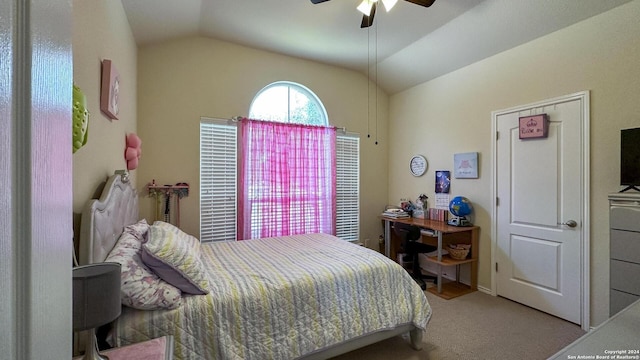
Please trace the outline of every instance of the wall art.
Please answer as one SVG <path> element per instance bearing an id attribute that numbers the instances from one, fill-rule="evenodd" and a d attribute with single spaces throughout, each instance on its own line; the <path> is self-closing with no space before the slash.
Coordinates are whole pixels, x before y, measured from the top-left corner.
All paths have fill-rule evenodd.
<path id="1" fill-rule="evenodd" d="M 100 100 L 100 110 L 111 119 L 118 119 L 119 109 L 119 93 L 120 81 L 119 74 L 116 69 L 111 60 L 106 59 L 102 61 L 101 97 Z"/>
<path id="2" fill-rule="evenodd" d="M 478 152 L 470 152 L 468 153 L 462 153 L 454 154 L 454 174 L 455 178 L 478 178 Z"/>

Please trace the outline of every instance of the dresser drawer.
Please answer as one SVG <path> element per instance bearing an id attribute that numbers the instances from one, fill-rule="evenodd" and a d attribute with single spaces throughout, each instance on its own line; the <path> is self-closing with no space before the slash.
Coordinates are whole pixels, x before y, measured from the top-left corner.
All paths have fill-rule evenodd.
<path id="1" fill-rule="evenodd" d="M 611 260 L 610 277 L 610 284 L 612 289 L 632 294 L 640 295 L 640 275 L 640 264 L 632 263 L 616 260 Z"/>
<path id="2" fill-rule="evenodd" d="M 626 206 L 616 205 L 612 204 L 610 211 L 610 229 L 628 230 L 633 231 L 640 232 L 640 221 L 637 220 L 640 219 L 640 206 Z"/>
<path id="3" fill-rule="evenodd" d="M 611 259 L 620 260 L 631 262 L 640 263 L 640 232 L 618 230 L 612 229 L 610 233 L 610 255 Z"/>

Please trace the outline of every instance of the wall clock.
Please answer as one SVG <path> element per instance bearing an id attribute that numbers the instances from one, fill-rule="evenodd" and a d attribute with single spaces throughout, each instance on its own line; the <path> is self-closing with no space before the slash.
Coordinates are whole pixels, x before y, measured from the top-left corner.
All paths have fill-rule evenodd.
<path id="1" fill-rule="evenodd" d="M 426 159 L 424 156 L 420 155 L 416 155 L 411 158 L 410 165 L 410 170 L 413 176 L 421 176 L 426 172 L 428 164 Z"/>

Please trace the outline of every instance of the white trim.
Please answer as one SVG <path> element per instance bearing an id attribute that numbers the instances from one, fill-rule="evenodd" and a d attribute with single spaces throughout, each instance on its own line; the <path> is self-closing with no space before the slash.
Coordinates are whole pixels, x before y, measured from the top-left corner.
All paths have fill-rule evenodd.
<path id="1" fill-rule="evenodd" d="M 492 111 L 491 152 L 491 177 L 491 217 L 492 221 L 491 230 L 491 288 L 486 290 L 493 296 L 497 296 L 495 267 L 497 240 L 497 208 L 496 204 L 497 192 L 497 120 L 500 115 L 545 106 L 550 104 L 580 100 L 582 107 L 581 140 L 582 144 L 581 155 L 581 185 L 582 201 L 581 205 L 583 218 L 581 230 L 581 328 L 588 332 L 590 324 L 590 192 L 590 161 L 590 95 L 588 90 L 577 93 L 497 111 Z"/>

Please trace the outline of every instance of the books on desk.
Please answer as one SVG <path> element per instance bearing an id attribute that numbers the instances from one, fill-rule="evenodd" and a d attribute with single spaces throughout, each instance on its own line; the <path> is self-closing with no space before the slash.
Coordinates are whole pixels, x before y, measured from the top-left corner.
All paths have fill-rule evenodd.
<path id="1" fill-rule="evenodd" d="M 449 213 L 448 209 L 429 208 L 426 214 L 424 215 L 428 215 L 427 219 L 442 221 L 447 221 Z"/>
<path id="2" fill-rule="evenodd" d="M 382 217 L 383 216 L 396 219 L 404 218 L 408 218 L 410 217 L 408 213 L 401 209 L 387 209 L 382 213 Z"/>

